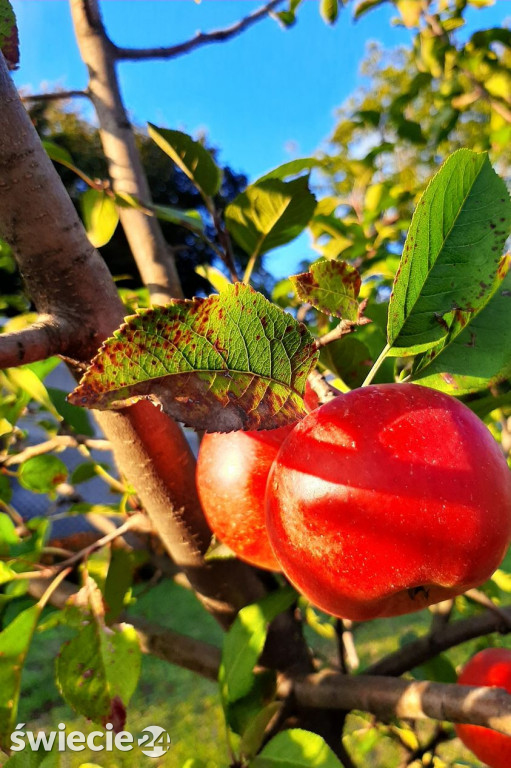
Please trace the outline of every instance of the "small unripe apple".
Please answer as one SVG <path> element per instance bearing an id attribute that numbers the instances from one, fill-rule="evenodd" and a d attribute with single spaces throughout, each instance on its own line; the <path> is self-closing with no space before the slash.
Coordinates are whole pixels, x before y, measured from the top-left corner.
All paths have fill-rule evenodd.
<path id="1" fill-rule="evenodd" d="M 452 597 L 487 580 L 503 559 L 511 536 L 511 474 L 499 447 L 484 424 L 469 409 L 454 398 L 434 390 L 412 384 L 373 385 L 341 395 L 307 415 L 286 439 L 273 465 L 267 486 L 267 529 L 275 555 L 288 579 L 316 606 L 336 616 L 356 620 L 405 614 Z"/>
<path id="2" fill-rule="evenodd" d="M 488 648 L 474 655 L 464 668 L 458 679 L 460 685 L 501 687 L 511 694 L 511 650 L 503 648 Z M 456 724 L 455 728 L 458 736 L 465 745 L 469 749 L 483 762 L 491 768 L 511 768 L 511 737 L 485 727 L 465 724 Z"/>
<path id="3" fill-rule="evenodd" d="M 265 522 L 264 498 L 266 485 L 271 466 L 284 440 L 292 432 L 293 425 L 274 430 L 206 434 L 202 440 L 198 456 L 196 480 L 200 501 L 209 524 L 218 539 L 229 547 L 239 558 L 259 567 L 272 570 L 280 570 L 267 536 Z"/>

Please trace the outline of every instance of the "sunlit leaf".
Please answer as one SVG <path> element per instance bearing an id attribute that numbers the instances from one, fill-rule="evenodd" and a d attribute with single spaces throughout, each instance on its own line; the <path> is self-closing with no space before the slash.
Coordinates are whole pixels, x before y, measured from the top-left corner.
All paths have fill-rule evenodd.
<path id="1" fill-rule="evenodd" d="M 119 220 L 119 215 L 115 202 L 104 190 L 88 189 L 83 194 L 80 199 L 82 214 L 85 228 L 89 239 L 93 246 L 98 248 L 109 242 L 115 231 Z"/>
<path id="2" fill-rule="evenodd" d="M 213 288 L 220 292 L 225 289 L 226 289 L 230 282 L 220 270 L 208 264 L 203 264 L 195 267 L 195 272 L 202 277 L 209 281 Z"/>
<path id="3" fill-rule="evenodd" d="M 339 4 L 338 0 L 320 0 L 320 14 L 324 21 L 329 24 L 333 24 L 337 19 L 339 11 Z"/>
<path id="4" fill-rule="evenodd" d="M 278 614 L 289 608 L 296 599 L 296 592 L 290 588 L 285 588 L 269 595 L 258 602 L 245 607 L 239 613 L 224 639 L 221 665 L 219 675 L 220 690 L 224 702 L 233 702 L 244 697 L 250 690 L 254 681 L 254 667 L 263 649 L 269 624 Z"/>
<path id="5" fill-rule="evenodd" d="M 63 482 L 67 479 L 68 472 L 67 467 L 62 460 L 55 456 L 50 454 L 43 454 L 28 459 L 21 464 L 18 473 L 18 479 L 21 485 L 28 490 L 38 493 L 48 493 L 54 490 L 56 486 Z"/>
<path id="6" fill-rule="evenodd" d="M 225 213 L 226 226 L 236 242 L 251 256 L 258 256 L 289 242 L 298 236 L 308 224 L 316 208 L 316 201 L 308 186 L 308 177 L 304 176 L 291 181 L 285 182 L 278 178 L 268 178 L 249 187 L 227 206 Z"/>
<path id="7" fill-rule="evenodd" d="M 130 318 L 103 346 L 70 399 L 73 404 L 102 409 L 121 407 L 143 397 L 157 399 L 172 417 L 198 429 L 225 431 L 236 429 L 275 428 L 299 419 L 306 413 L 302 398 L 307 377 L 317 358 L 312 338 L 304 326 L 248 286 L 238 283 L 207 299 L 176 300 L 166 307 L 145 310 Z"/>
<path id="8" fill-rule="evenodd" d="M 389 308 L 388 341 L 396 355 L 414 354 L 426 350 L 448 334 L 456 310 L 464 312 L 475 312 L 486 303 L 499 263 L 511 220 L 511 204 L 505 185 L 492 168 L 486 154 L 478 154 L 468 150 L 460 150 L 451 155 L 431 181 L 418 203 L 406 241 L 400 267 L 395 279 Z"/>
<path id="9" fill-rule="evenodd" d="M 290 277 L 298 297 L 304 302 L 308 302 L 325 314 L 337 317 L 356 325 L 371 322 L 362 315 L 366 304 L 357 300 L 360 291 L 361 283 L 360 274 L 356 268 L 343 261 L 333 261 L 323 260 L 311 265 L 309 272 Z"/>
<path id="10" fill-rule="evenodd" d="M 341 763 L 320 735 L 300 729 L 290 729 L 277 734 L 263 749 L 251 763 L 251 768 L 312 768 L 343 768 Z"/>
<path id="11" fill-rule="evenodd" d="M 187 134 L 174 130 L 159 128 L 149 123 L 148 128 L 149 135 L 155 142 L 189 178 L 204 196 L 211 197 L 219 191 L 222 178 L 222 173 L 219 167 L 215 163 L 211 154 L 200 142 L 194 140 Z"/>

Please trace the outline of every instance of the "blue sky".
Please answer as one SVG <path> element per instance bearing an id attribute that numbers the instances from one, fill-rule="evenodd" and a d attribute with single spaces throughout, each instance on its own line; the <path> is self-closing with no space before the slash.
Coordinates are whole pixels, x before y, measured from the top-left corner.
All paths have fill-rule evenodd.
<path id="1" fill-rule="evenodd" d="M 212 144 L 220 149 L 220 160 L 254 179 L 271 168 L 294 157 L 313 153 L 333 130 L 335 110 L 360 82 L 358 68 L 368 40 L 376 40 L 389 47 L 410 41 L 410 32 L 390 22 L 395 13 L 386 5 L 371 12 L 353 24 L 350 8 L 344 10 L 334 28 L 326 26 L 318 14 L 318 0 L 303 0 L 295 27 L 285 31 L 272 18 L 261 22 L 234 40 L 205 47 L 173 61 L 124 62 L 119 69 L 125 102 L 134 121 L 143 126 L 146 121 L 191 132 L 206 131 Z M 113 41 L 124 46 L 170 45 L 191 38 L 196 31 L 224 27 L 263 4 L 252 0 L 203 0 L 199 5 L 192 0 L 104 0 L 101 4 L 106 27 Z M 34 91 L 49 90 L 56 85 L 66 88 L 84 88 L 87 82 L 85 68 L 80 59 L 74 38 L 67 0 L 14 0 L 21 38 L 21 67 L 15 75 L 16 84 Z M 511 11 L 511 0 L 498 0 L 492 8 L 470 13 L 471 25 L 498 25 Z"/>

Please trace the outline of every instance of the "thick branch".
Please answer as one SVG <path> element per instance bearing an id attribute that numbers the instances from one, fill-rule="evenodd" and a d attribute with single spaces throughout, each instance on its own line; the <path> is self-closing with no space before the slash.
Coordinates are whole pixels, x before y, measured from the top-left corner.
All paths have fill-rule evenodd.
<path id="1" fill-rule="evenodd" d="M 484 687 L 480 688 L 450 684 L 411 681 L 364 675 L 354 677 L 326 671 L 298 680 L 288 681 L 297 700 L 304 705 L 326 709 L 362 710 L 373 713 L 386 722 L 395 717 L 407 719 L 418 719 L 429 718 L 441 721 L 476 724 L 492 728 L 511 736 L 511 695 L 502 689 Z M 287 689 L 283 683 L 283 692 Z"/>
<path id="2" fill-rule="evenodd" d="M 114 55 L 116 60 L 144 60 L 158 58 L 171 59 L 189 53 L 198 48 L 211 43 L 224 42 L 242 33 L 260 20 L 264 19 L 273 9 L 283 2 L 283 0 L 271 0 L 271 1 L 246 17 L 226 28 L 212 31 L 207 33 L 200 32 L 194 37 L 182 43 L 166 47 L 140 48 L 114 47 Z"/>
<path id="3" fill-rule="evenodd" d="M 147 206 L 151 205 L 150 190 L 135 141 L 134 133 L 122 99 L 115 66 L 114 47 L 107 36 L 101 21 L 97 0 L 70 0 L 73 21 L 80 52 L 89 72 L 88 91 L 98 116 L 100 137 L 108 165 L 114 191 L 128 193 Z M 120 219 L 143 282 L 149 287 L 152 303 L 166 304 L 173 297 L 183 296 L 172 253 L 163 236 L 158 220 L 135 208 L 121 207 L 119 211 Z"/>
<path id="4" fill-rule="evenodd" d="M 0 334 L 0 369 L 18 366 L 44 359 L 53 355 L 64 354 L 69 341 L 70 329 L 63 328 L 62 324 L 52 318 L 40 318 L 39 322 L 25 329 L 16 332 Z"/>

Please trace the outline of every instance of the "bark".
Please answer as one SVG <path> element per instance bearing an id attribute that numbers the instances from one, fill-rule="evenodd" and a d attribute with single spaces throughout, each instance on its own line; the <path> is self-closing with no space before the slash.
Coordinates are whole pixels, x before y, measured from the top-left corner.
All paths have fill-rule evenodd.
<path id="1" fill-rule="evenodd" d="M 117 76 L 113 46 L 104 29 L 96 0 L 70 0 L 71 12 L 80 53 L 89 73 L 89 82 L 87 90 L 98 116 L 100 137 L 108 165 L 114 191 L 128 193 L 145 205 L 151 205 L 150 190 L 137 147 L 133 130 L 123 103 Z M 144 284 L 149 288 L 152 302 L 156 304 L 167 304 L 172 297 L 182 297 L 182 292 L 172 252 L 165 240 L 157 219 L 134 208 L 120 207 L 120 220 Z"/>
<path id="2" fill-rule="evenodd" d="M 28 291 L 43 319 L 43 327 L 52 329 L 51 351 L 71 357 L 75 372 L 93 356 L 100 344 L 123 320 L 123 308 L 104 262 L 89 242 L 71 201 L 42 145 L 11 81 L 4 60 L 0 55 L 0 233 L 13 249 Z M 208 530 L 197 499 L 194 480 L 195 462 L 180 428 L 165 415 L 146 403 L 140 403 L 120 413 L 103 413 L 97 417 L 123 471 L 137 491 L 169 555 L 183 570 L 211 611 L 224 626 L 230 622 L 239 607 L 261 596 L 263 589 L 253 570 L 240 563 L 205 563 L 202 556 L 207 546 Z M 5 350 L 15 355 L 8 364 L 19 364 L 17 343 L 27 338 L 27 344 L 44 357 L 47 350 L 39 346 L 38 334 L 29 329 L 22 334 L 0 334 L 0 358 L 6 359 Z"/>

